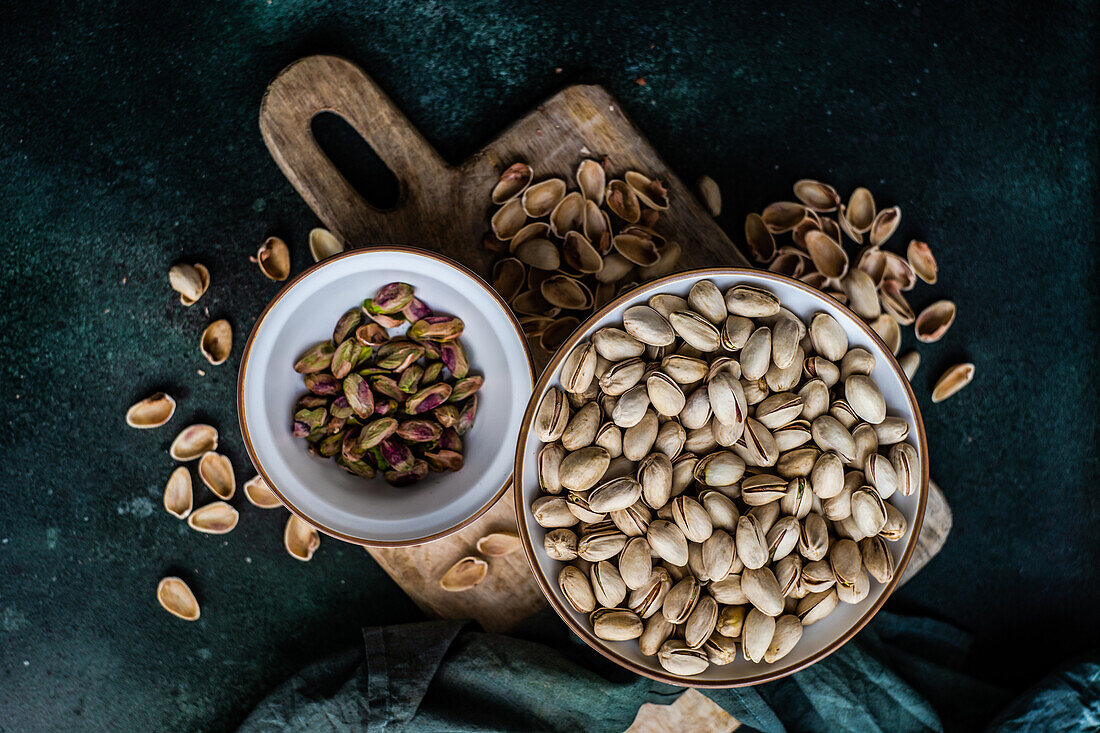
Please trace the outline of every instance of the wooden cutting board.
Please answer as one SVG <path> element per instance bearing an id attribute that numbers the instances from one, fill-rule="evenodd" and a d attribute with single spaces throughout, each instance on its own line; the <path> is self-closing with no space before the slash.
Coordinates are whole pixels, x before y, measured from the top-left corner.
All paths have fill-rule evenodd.
<path id="1" fill-rule="evenodd" d="M 720 265 L 751 266 L 601 86 L 577 85 L 562 90 L 458 166 L 448 165 L 364 71 L 342 57 L 311 56 L 289 65 L 271 83 L 261 104 L 260 127 L 265 142 L 280 168 L 328 229 L 352 246 L 395 242 L 439 251 L 488 277 L 494 256 L 481 247 L 489 216 L 488 193 L 504 167 L 521 160 L 532 165 L 536 177 L 560 176 L 569 180 L 582 156 L 607 157 L 614 176 L 633 168 L 665 181 L 672 204 L 659 223 L 663 231 L 674 232 L 684 247 L 681 270 Z M 425 612 L 436 617 L 472 617 L 490 631 L 504 631 L 542 607 L 544 601 L 522 552 L 491 560 L 488 579 L 470 591 L 449 594 L 438 587 L 437 578 L 458 558 L 475 553 L 474 542 L 489 531 L 516 528 L 511 490 L 496 505 L 464 530 L 421 547 L 367 550 Z M 339 114 L 364 138 L 399 181 L 400 197 L 393 210 L 383 212 L 370 206 L 324 154 L 311 133 L 311 120 L 324 110 Z M 951 527 L 951 513 L 941 492 L 932 486 L 920 541 L 908 567 L 910 576 L 937 553 Z"/>

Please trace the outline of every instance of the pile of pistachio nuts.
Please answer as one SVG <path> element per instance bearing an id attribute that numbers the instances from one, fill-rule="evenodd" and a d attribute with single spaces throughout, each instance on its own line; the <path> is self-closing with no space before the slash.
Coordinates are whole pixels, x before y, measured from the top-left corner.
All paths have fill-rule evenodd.
<path id="1" fill-rule="evenodd" d="M 537 459 L 541 494 L 530 507 L 534 520 L 547 530 L 543 545 L 548 557 L 563 563 L 557 582 L 574 611 L 588 615 L 594 635 L 609 642 L 637 639 L 642 655 L 653 656 L 671 674 L 690 676 L 733 661 L 739 652 L 750 662 L 776 662 L 792 651 L 806 627 L 827 616 L 839 603 L 858 604 L 870 596 L 871 580 L 887 584 L 896 571 L 888 543 L 902 539 L 908 530 L 905 516 L 889 502 L 895 494 L 910 496 L 921 484 L 917 449 L 908 442 L 907 420 L 891 414 L 873 377 L 876 357 L 861 347 L 850 347 L 844 328 L 828 313 L 816 312 L 806 324 L 767 290 L 740 283 L 723 293 L 712 281 L 700 280 L 685 298 L 662 293 L 625 310 L 621 327 L 604 327 L 573 349 L 562 362 L 559 387 L 550 388 L 537 409 L 532 428 L 543 445 Z"/>
<path id="2" fill-rule="evenodd" d="M 459 470 L 463 464 L 463 436 L 473 424 L 483 377 L 470 374 L 466 351 L 459 338 L 465 326 L 458 317 L 433 314 L 407 283 L 395 282 L 383 286 L 376 295 L 344 313 L 335 326 L 332 337 L 313 346 L 295 362 L 294 370 L 303 374 L 308 393 L 299 398 L 294 408 L 292 435 L 308 440 L 310 452 L 322 457 L 333 457 L 346 471 L 370 479 L 380 470 L 388 483 L 402 487 L 421 481 L 431 471 Z M 403 335 L 390 335 L 388 329 L 408 325 Z"/>
<path id="3" fill-rule="evenodd" d="M 556 177 L 535 181 L 532 166 L 517 161 L 502 172 L 489 197 L 495 206 L 483 246 L 504 256 L 493 265 L 492 286 L 511 305 L 535 354 L 549 356 L 560 347 L 582 320 L 618 295 L 642 283 L 674 272 L 682 246 L 655 231 L 661 213 L 669 209 L 669 195 L 662 182 L 637 171 L 625 171 L 621 178 L 608 178 L 608 159 L 582 158 L 575 172 L 576 189 L 571 191 L 565 179 Z"/>

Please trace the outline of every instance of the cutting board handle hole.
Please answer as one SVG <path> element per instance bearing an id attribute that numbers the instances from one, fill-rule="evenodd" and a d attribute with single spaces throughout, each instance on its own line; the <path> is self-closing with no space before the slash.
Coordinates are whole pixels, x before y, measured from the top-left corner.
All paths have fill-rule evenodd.
<path id="1" fill-rule="evenodd" d="M 371 207 L 379 211 L 393 211 L 400 202 L 402 191 L 401 182 L 368 142 L 339 114 L 329 111 L 322 111 L 311 119 L 311 131 L 319 147 L 350 184 Z"/>

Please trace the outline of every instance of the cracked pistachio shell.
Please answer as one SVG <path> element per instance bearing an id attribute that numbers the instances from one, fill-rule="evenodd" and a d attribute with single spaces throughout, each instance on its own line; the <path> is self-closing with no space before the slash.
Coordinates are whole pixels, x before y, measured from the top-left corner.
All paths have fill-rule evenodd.
<path id="1" fill-rule="evenodd" d="M 806 209 L 802 204 L 784 201 L 769 204 L 760 215 L 767 229 L 774 234 L 780 234 L 791 230 L 806 217 Z"/>
<path id="2" fill-rule="evenodd" d="M 758 609 L 754 607 L 748 613 L 744 622 L 741 636 L 742 644 L 742 651 L 746 659 L 752 662 L 761 662 L 771 644 L 776 626 L 776 621 L 774 617 L 763 613 Z"/>
<path id="3" fill-rule="evenodd" d="M 643 623 L 636 613 L 629 610 L 614 608 L 600 608 L 593 612 L 589 619 L 593 629 L 593 633 L 599 638 L 609 641 L 626 641 L 640 637 L 643 632 Z"/>
<path id="4" fill-rule="evenodd" d="M 918 452 L 910 443 L 899 442 L 892 446 L 888 455 L 897 477 L 897 490 L 904 496 L 910 496 L 917 492 L 921 481 Z"/>
<path id="5" fill-rule="evenodd" d="M 649 507 L 659 509 L 667 504 L 672 493 L 673 471 L 671 459 L 663 453 L 652 453 L 643 458 L 639 464 L 637 474 L 642 493 L 642 498 Z"/>
<path id="6" fill-rule="evenodd" d="M 171 288 L 180 294 L 180 302 L 185 306 L 190 306 L 199 300 L 209 287 L 210 277 L 208 269 L 202 265 L 197 263 L 193 265 L 183 264 L 174 265 L 169 271 L 169 280 Z"/>
<path id="7" fill-rule="evenodd" d="M 737 285 L 728 290 L 725 296 L 725 302 L 728 310 L 731 314 L 748 318 L 761 318 L 775 315 L 779 312 L 780 303 L 777 297 L 768 291 L 750 285 Z"/>
<path id="8" fill-rule="evenodd" d="M 650 403 L 658 414 L 669 417 L 675 417 L 681 412 L 686 402 L 686 398 L 680 386 L 668 375 L 658 371 L 651 374 L 646 381 L 646 388 Z"/>
<path id="9" fill-rule="evenodd" d="M 762 217 L 755 213 L 749 213 L 746 218 L 744 227 L 745 241 L 753 258 L 759 262 L 771 262 L 776 254 L 776 246 L 774 236 Z"/>
<path id="10" fill-rule="evenodd" d="M 626 309 L 623 315 L 623 326 L 626 332 L 637 340 L 644 344 L 658 347 L 670 345 L 675 341 L 676 335 L 668 320 L 650 306 L 637 305 Z"/>
<path id="11" fill-rule="evenodd" d="M 664 617 L 672 623 L 677 624 L 684 623 L 695 608 L 700 599 L 702 591 L 699 580 L 693 575 L 689 574 L 675 584 L 665 597 L 661 610 Z"/>
<path id="12" fill-rule="evenodd" d="M 239 516 L 237 510 L 224 501 L 216 501 L 199 508 L 191 513 L 187 519 L 188 525 L 193 529 L 200 532 L 210 534 L 224 534 L 229 532 L 236 526 Z"/>
<path id="13" fill-rule="evenodd" d="M 696 181 L 695 188 L 695 193 L 710 215 L 715 218 L 721 215 L 722 208 L 722 201 L 720 188 L 716 182 L 708 175 L 703 175 Z"/>
<path id="14" fill-rule="evenodd" d="M 810 593 L 799 601 L 795 612 L 804 626 L 809 626 L 824 618 L 834 610 L 838 603 L 838 596 L 835 588 L 830 588 L 824 592 Z"/>
<path id="15" fill-rule="evenodd" d="M 893 235 L 900 223 L 901 217 L 901 211 L 899 207 L 895 206 L 878 212 L 873 221 L 870 229 L 869 240 L 872 247 L 880 247 Z"/>
<path id="16" fill-rule="evenodd" d="M 494 236 L 500 241 L 512 241 L 528 221 L 521 201 L 517 198 L 513 198 L 504 203 L 492 216 L 490 220 L 490 228 Z M 510 247 L 510 252 L 515 250 Z"/>
<path id="17" fill-rule="evenodd" d="M 706 486 L 717 487 L 724 487 L 733 485 L 741 479 L 745 472 L 745 461 L 733 452 L 729 451 L 718 451 L 709 454 L 697 462 L 693 471 L 695 479 Z"/>
<path id="18" fill-rule="evenodd" d="M 679 527 L 670 521 L 658 519 L 651 522 L 646 534 L 646 538 L 654 552 L 662 559 L 675 566 L 682 566 L 687 564 L 688 558 L 688 550 L 687 539 Z"/>
<path id="19" fill-rule="evenodd" d="M 915 332 L 918 340 L 925 343 L 930 343 L 939 341 L 954 322 L 956 314 L 956 305 L 950 300 L 939 300 L 922 310 L 915 320 Z"/>
<path id="20" fill-rule="evenodd" d="M 533 177 L 533 170 L 528 164 L 517 161 L 504 170 L 491 192 L 491 201 L 495 204 L 502 204 L 519 196 L 530 184 Z"/>
<path id="21" fill-rule="evenodd" d="M 668 640 L 661 645 L 657 655 L 658 661 L 665 670 L 675 675 L 692 676 L 700 674 L 708 668 L 710 663 L 706 651 L 702 649 L 693 649 L 684 642 L 673 640 Z"/>
<path id="22" fill-rule="evenodd" d="M 569 393 L 576 394 L 582 393 L 589 389 L 595 375 L 597 359 L 597 350 L 590 342 L 584 342 L 576 346 L 569 354 L 562 363 L 560 378 L 562 389 Z"/>
<path id="23" fill-rule="evenodd" d="M 193 494 L 191 474 L 187 468 L 182 466 L 175 469 L 171 475 L 166 485 L 163 497 L 163 504 L 166 511 L 180 519 L 184 519 L 191 513 L 193 505 Z"/>
<path id="24" fill-rule="evenodd" d="M 196 621 L 200 616 L 200 607 L 197 600 L 188 585 L 180 578 L 173 576 L 168 576 L 159 581 L 156 593 L 158 603 L 167 611 L 177 617 L 187 621 Z"/>
<path id="25" fill-rule="evenodd" d="M 898 487 L 898 476 L 893 466 L 887 456 L 877 453 L 873 453 L 865 459 L 863 466 L 866 478 L 884 500 L 893 495 Z"/>
<path id="26" fill-rule="evenodd" d="M 169 395 L 163 392 L 158 392 L 134 404 L 127 410 L 125 418 L 128 426 L 139 429 L 149 429 L 159 427 L 167 423 L 175 413 L 176 401 Z"/>
<path id="27" fill-rule="evenodd" d="M 290 556 L 297 560 L 305 562 L 311 560 L 320 543 L 320 536 L 317 530 L 311 525 L 294 514 L 290 514 L 284 530 L 284 547 Z"/>
<path id="28" fill-rule="evenodd" d="M 615 565 L 605 560 L 594 561 L 590 571 L 590 580 L 594 596 L 599 606 L 614 608 L 618 606 L 626 599 L 627 589 Z M 581 557 L 587 559 L 582 549 L 580 553 Z M 639 621 L 638 631 L 640 634 L 641 626 Z M 585 541 L 582 537 L 581 544 Z"/>
<path id="29" fill-rule="evenodd" d="M 718 612 L 718 605 L 714 598 L 708 595 L 703 595 L 685 622 L 684 633 L 685 643 L 692 648 L 700 647 L 714 633 Z"/>
<path id="30" fill-rule="evenodd" d="M 804 241 L 808 252 L 816 270 L 826 277 L 835 280 L 843 278 L 849 270 L 849 258 L 839 240 L 820 230 L 811 230 L 805 233 Z"/>
<path id="31" fill-rule="evenodd" d="M 695 283 L 688 293 L 687 302 L 691 310 L 700 315 L 712 324 L 719 326 L 723 324 L 728 314 L 722 293 L 711 280 L 702 280 Z"/>
<path id="32" fill-rule="evenodd" d="M 566 182 L 559 178 L 550 178 L 531 185 L 524 190 L 520 199 L 523 212 L 530 218 L 540 218 L 549 214 L 566 195 Z"/>
<path id="33" fill-rule="evenodd" d="M 839 207 L 840 198 L 835 188 L 830 185 L 811 179 L 801 179 L 794 184 L 794 194 L 808 208 L 816 212 L 824 213 L 834 211 Z"/>
<path id="34" fill-rule="evenodd" d="M 173 441 L 169 450 L 170 455 L 175 461 L 186 462 L 199 458 L 206 453 L 218 449 L 218 432 L 214 427 L 204 424 L 196 424 L 184 428 Z"/>
<path id="35" fill-rule="evenodd" d="M 651 179 L 647 176 L 637 171 L 627 171 L 624 175 L 624 179 L 627 185 L 634 191 L 641 203 L 650 209 L 660 211 L 667 210 L 669 203 L 667 191 L 660 179 Z"/>
<path id="36" fill-rule="evenodd" d="M 856 525 L 864 536 L 873 536 L 878 534 L 886 524 L 887 517 L 885 505 L 881 496 L 873 487 L 866 486 L 853 491 L 851 497 L 851 515 Z"/>
<path id="37" fill-rule="evenodd" d="M 599 380 L 599 387 L 604 394 L 615 396 L 621 395 L 636 385 L 644 376 L 646 369 L 646 363 L 640 358 L 629 358 L 609 366 Z"/>
<path id="38" fill-rule="evenodd" d="M 859 544 L 863 566 L 874 579 L 881 583 L 888 583 L 894 576 L 895 566 L 893 557 L 886 545 L 885 540 L 880 536 L 864 538 Z"/>
<path id="39" fill-rule="evenodd" d="M 562 446 L 569 451 L 575 451 L 593 444 L 601 423 L 601 409 L 597 402 L 588 402 L 573 415 L 561 437 Z"/>
<path id="40" fill-rule="evenodd" d="M 599 355 L 611 362 L 617 362 L 641 356 L 645 350 L 645 345 L 623 330 L 611 327 L 605 327 L 595 332 L 592 337 L 592 343 Z"/>
<path id="41" fill-rule="evenodd" d="M 645 586 L 652 575 L 653 565 L 650 545 L 644 537 L 633 537 L 625 545 L 619 558 L 619 571 L 623 581 L 629 590 L 637 590 Z"/>
<path id="42" fill-rule="evenodd" d="M 589 446 L 568 454 L 562 461 L 559 469 L 560 479 L 564 489 L 575 492 L 587 491 L 595 485 L 606 472 L 610 464 L 610 457 L 606 449 L 596 446 Z"/>
<path id="43" fill-rule="evenodd" d="M 642 654 L 648 656 L 653 656 L 657 654 L 660 648 L 668 639 L 676 628 L 661 615 L 655 615 L 646 620 L 643 632 L 639 639 L 639 648 Z"/>
<path id="44" fill-rule="evenodd" d="M 753 569 L 761 568 L 768 562 L 768 553 L 765 535 L 756 516 L 748 513 L 738 518 L 735 541 L 738 557 L 746 568 Z"/>
<path id="45" fill-rule="evenodd" d="M 848 351 L 848 338 L 842 326 L 830 315 L 826 313 L 817 313 L 811 321 L 808 331 L 813 346 L 819 355 L 831 362 L 840 361 Z"/>
<path id="46" fill-rule="evenodd" d="M 873 196 L 868 189 L 861 187 L 854 190 L 849 200 L 846 215 L 847 221 L 852 231 L 862 234 L 866 233 L 870 230 L 875 218 L 876 210 Z"/>
<path id="47" fill-rule="evenodd" d="M 265 509 L 274 508 L 281 506 L 281 502 L 279 498 L 260 475 L 256 475 L 243 484 L 243 491 L 248 501 L 255 506 Z"/>
<path id="48" fill-rule="evenodd" d="M 228 500 L 234 495 L 236 486 L 234 472 L 231 462 L 226 456 L 211 451 L 203 454 L 198 465 L 198 474 L 205 485 L 220 499 Z"/>
<path id="49" fill-rule="evenodd" d="M 561 390 L 551 387 L 543 397 L 535 416 L 534 425 L 536 435 L 543 443 L 550 443 L 559 439 L 562 435 L 568 424 L 570 416 L 570 409 L 565 395 Z"/>
<path id="50" fill-rule="evenodd" d="M 220 365 L 228 359 L 232 349 L 232 327 L 227 319 L 219 319 L 208 325 L 201 336 L 200 347 L 203 356 L 213 365 Z"/>
<path id="51" fill-rule="evenodd" d="M 583 227 L 585 207 L 585 198 L 578 192 L 572 192 L 565 195 L 552 210 L 549 217 L 550 230 L 555 237 L 563 238 L 567 233 L 580 232 Z"/>
<path id="52" fill-rule="evenodd" d="M 570 605 L 579 613 L 589 613 L 595 609 L 596 601 L 591 584 L 583 571 L 573 565 L 567 565 L 561 569 L 558 580 L 559 587 Z"/>
<path id="53" fill-rule="evenodd" d="M 544 539 L 544 548 L 548 557 L 554 560 L 569 562 L 577 558 L 577 552 L 578 536 L 572 531 L 565 528 L 557 528 L 547 533 Z"/>
<path id="54" fill-rule="evenodd" d="M 488 572 L 488 564 L 483 559 L 472 556 L 468 556 L 459 560 L 446 571 L 439 579 L 439 585 L 443 590 L 451 592 L 459 592 L 471 589 L 484 580 Z"/>
<path id="55" fill-rule="evenodd" d="M 909 244 L 907 250 L 907 260 L 917 277 L 929 284 L 935 284 L 937 280 L 937 264 L 929 246 L 924 241 L 912 240 Z"/>
<path id="56" fill-rule="evenodd" d="M 637 223 L 641 216 L 641 208 L 639 199 L 635 190 L 624 180 L 616 179 L 608 182 L 605 191 L 605 200 L 607 208 L 619 218 L 628 223 Z"/>
<path id="57" fill-rule="evenodd" d="M 591 490 L 588 497 L 588 502 L 590 510 L 597 513 L 604 513 L 622 510 L 632 506 L 641 496 L 642 489 L 638 481 L 630 477 L 619 477 L 606 482 Z"/>
<path id="58" fill-rule="evenodd" d="M 881 314 L 881 306 L 875 284 L 871 276 L 861 269 L 853 267 L 840 281 L 841 287 L 848 298 L 848 305 L 858 315 L 869 322 Z"/>
<path id="59" fill-rule="evenodd" d="M 309 247 L 314 260 L 318 262 L 342 251 L 345 249 L 343 242 L 330 232 L 323 228 L 313 228 L 309 234 Z"/>
<path id="60" fill-rule="evenodd" d="M 788 614 L 781 616 L 777 619 L 771 642 L 768 646 L 764 656 L 764 662 L 769 663 L 776 662 L 790 653 L 801 638 L 803 633 L 803 625 L 797 616 Z"/>

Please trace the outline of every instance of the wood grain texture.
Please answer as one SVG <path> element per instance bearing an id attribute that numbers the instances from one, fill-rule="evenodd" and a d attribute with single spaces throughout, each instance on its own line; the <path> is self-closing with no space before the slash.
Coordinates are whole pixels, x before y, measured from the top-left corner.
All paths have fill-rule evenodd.
<path id="1" fill-rule="evenodd" d="M 719 265 L 751 266 L 601 86 L 575 85 L 562 90 L 458 166 L 448 165 L 363 70 L 336 56 L 311 56 L 289 65 L 270 85 L 261 104 L 260 131 L 276 163 L 324 224 L 351 246 L 388 243 L 406 244 L 438 251 L 487 276 L 494 257 L 480 245 L 488 226 L 490 189 L 503 169 L 520 159 L 532 165 L 536 178 L 559 176 L 572 183 L 574 170 L 582 157 L 608 157 L 609 172 L 617 177 L 634 168 L 664 181 L 672 204 L 657 226 L 660 232 L 674 233 L 683 246 L 680 270 Z M 510 490 L 494 507 L 462 531 L 423 546 L 367 550 L 425 612 L 437 617 L 472 617 L 491 631 L 505 631 L 545 603 L 522 553 L 490 560 L 490 574 L 480 586 L 458 594 L 440 590 L 437 580 L 454 561 L 474 552 L 474 542 L 488 532 L 516 527 Z M 365 139 L 397 178 L 401 190 L 397 206 L 389 212 L 371 207 L 324 154 L 311 133 L 311 119 L 324 110 L 340 115 Z M 950 510 L 938 489 L 932 487 L 925 529 L 909 567 L 912 574 L 937 552 L 950 526 Z M 546 356 L 535 354 L 536 364 Z"/>

